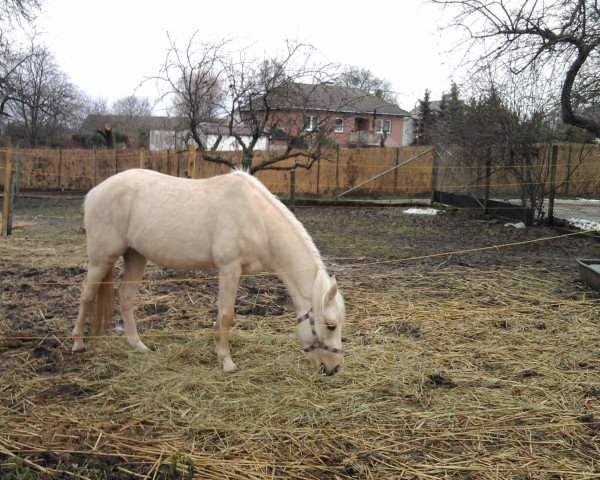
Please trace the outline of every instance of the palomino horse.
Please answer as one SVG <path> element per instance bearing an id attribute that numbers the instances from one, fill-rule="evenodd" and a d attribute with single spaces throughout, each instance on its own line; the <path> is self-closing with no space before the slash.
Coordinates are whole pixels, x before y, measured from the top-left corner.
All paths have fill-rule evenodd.
<path id="1" fill-rule="evenodd" d="M 96 297 L 97 308 L 92 323 L 94 333 L 107 332 L 112 314 L 113 271 L 115 262 L 122 256 L 124 260 L 124 270 L 119 288 L 120 304 L 127 342 L 140 351 L 148 350 L 138 335 L 133 312 L 134 298 L 148 259 L 165 268 L 192 270 L 217 267 L 219 278 L 218 316 L 214 330 L 215 352 L 224 370 L 228 372 L 237 370 L 230 353 L 229 339 L 234 313 L 234 306 L 241 275 L 269 271 L 278 275 L 286 286 L 294 302 L 297 316 L 296 327 L 303 348 L 315 368 L 333 375 L 342 364 L 342 327 L 345 317 L 345 304 L 334 277 L 329 277 L 317 249 L 305 229 L 292 213 L 255 178 L 241 171 L 202 180 L 181 179 L 146 170 L 133 169 L 114 175 L 88 192 L 84 205 L 89 267 L 83 287 L 78 315 L 73 332 L 74 342 L 73 351 L 84 350 L 83 334 L 86 318 Z"/>

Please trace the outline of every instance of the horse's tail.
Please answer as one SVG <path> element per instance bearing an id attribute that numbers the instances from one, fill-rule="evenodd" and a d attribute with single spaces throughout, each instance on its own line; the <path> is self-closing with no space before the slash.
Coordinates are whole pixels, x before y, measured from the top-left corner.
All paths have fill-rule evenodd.
<path id="1" fill-rule="evenodd" d="M 95 299 L 95 307 L 91 325 L 93 335 L 103 335 L 108 333 L 111 325 L 114 301 L 114 265 L 113 265 L 102 280 L 97 291 Z"/>

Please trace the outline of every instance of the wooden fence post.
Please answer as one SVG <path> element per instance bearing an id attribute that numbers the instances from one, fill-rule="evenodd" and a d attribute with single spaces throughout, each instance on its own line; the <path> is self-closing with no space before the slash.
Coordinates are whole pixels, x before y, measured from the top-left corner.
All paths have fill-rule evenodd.
<path id="1" fill-rule="evenodd" d="M 488 213 L 488 204 L 490 196 L 491 172 L 491 149 L 488 149 L 486 153 L 486 160 L 485 189 L 484 204 L 483 213 L 486 214 Z"/>
<path id="2" fill-rule="evenodd" d="M 569 196 L 569 188 L 571 173 L 571 163 L 572 149 L 571 145 L 569 145 L 568 150 L 567 167 L 565 184 L 564 191 L 565 196 Z"/>
<path id="3" fill-rule="evenodd" d="M 58 166 L 58 170 L 57 187 L 59 191 L 61 188 L 61 184 L 62 164 L 62 149 L 59 149 Z"/>
<path id="4" fill-rule="evenodd" d="M 12 147 L 8 147 L 6 154 L 5 174 L 5 178 L 3 194 L 3 200 L 2 219 L 1 232 L 2 236 L 9 236 L 12 232 L 12 220 L 11 216 L 12 207 L 11 202 L 14 191 L 14 185 L 13 181 L 14 177 L 13 170 L 13 151 Z"/>
<path id="5" fill-rule="evenodd" d="M 398 171 L 398 167 L 394 171 L 394 183 L 393 194 L 396 195 L 397 193 Z M 396 147 L 395 158 L 395 164 L 396 168 L 399 164 L 400 147 Z"/>
<path id="6" fill-rule="evenodd" d="M 317 159 L 317 170 L 316 189 L 316 194 L 318 198 L 320 195 L 320 154 L 319 157 Z"/>
<path id="7" fill-rule="evenodd" d="M 188 178 L 190 178 L 194 179 L 195 177 L 195 168 L 196 152 L 195 148 L 189 146 L 188 151 Z"/>
<path id="8" fill-rule="evenodd" d="M 21 168 L 20 155 L 20 148 L 19 143 L 16 144 L 15 155 L 15 177 L 14 181 L 15 183 L 14 187 L 17 194 L 20 192 L 20 172 Z M 12 208 L 12 203 L 11 206 Z"/>
<path id="9" fill-rule="evenodd" d="M 339 185 L 339 168 L 340 148 L 338 144 L 336 151 L 336 155 L 335 176 L 335 196 L 336 202 L 338 201 Z"/>
<path id="10" fill-rule="evenodd" d="M 557 161 L 558 155 L 558 145 L 552 145 L 551 157 L 550 172 L 550 187 L 548 203 L 548 211 L 547 224 L 550 226 L 554 224 L 554 205 L 556 186 Z"/>
<path id="11" fill-rule="evenodd" d="M 139 168 L 142 169 L 146 168 L 146 154 L 145 149 L 143 146 L 139 148 Z"/>
<path id="12" fill-rule="evenodd" d="M 96 148 L 97 147 L 93 146 L 92 153 L 92 179 L 91 177 L 92 183 L 92 188 L 95 187 L 97 179 L 97 169 L 96 152 Z"/>
<path id="13" fill-rule="evenodd" d="M 293 210 L 295 206 L 296 194 L 295 196 L 296 186 L 296 171 L 297 170 L 294 169 L 290 170 L 290 208 Z"/>
<path id="14" fill-rule="evenodd" d="M 433 159 L 431 179 L 431 195 L 430 202 L 431 204 L 435 203 L 435 193 L 437 188 L 439 169 L 438 152 L 437 145 L 433 150 Z"/>

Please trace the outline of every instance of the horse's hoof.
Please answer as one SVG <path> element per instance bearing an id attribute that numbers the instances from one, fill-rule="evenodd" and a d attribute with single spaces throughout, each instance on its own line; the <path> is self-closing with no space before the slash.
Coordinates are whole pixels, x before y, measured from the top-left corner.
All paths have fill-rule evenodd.
<path id="1" fill-rule="evenodd" d="M 80 341 L 75 341 L 72 348 L 72 353 L 78 353 L 83 352 L 87 349 L 86 348 L 82 340 L 78 340 Z"/>
<path id="2" fill-rule="evenodd" d="M 130 345 L 139 352 L 144 353 L 150 352 L 151 350 L 142 342 L 138 340 L 139 341 L 131 342 Z"/>
<path id="3" fill-rule="evenodd" d="M 236 365 L 234 364 L 232 360 L 228 359 L 226 359 L 223 363 L 223 371 L 227 373 L 232 373 L 237 371 L 238 369 Z"/>
<path id="4" fill-rule="evenodd" d="M 73 346 L 72 351 L 72 353 L 84 353 L 86 351 L 86 347 L 85 346 L 81 347 L 77 347 Z"/>

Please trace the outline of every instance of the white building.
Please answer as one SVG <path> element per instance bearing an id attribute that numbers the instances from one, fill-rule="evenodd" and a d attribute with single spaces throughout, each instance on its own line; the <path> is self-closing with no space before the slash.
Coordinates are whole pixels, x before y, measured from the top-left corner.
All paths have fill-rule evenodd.
<path id="1" fill-rule="evenodd" d="M 199 125 L 200 137 L 206 149 L 210 150 L 220 138 L 216 151 L 236 151 L 241 150 L 241 146 L 236 137 L 229 134 L 229 128 L 225 125 L 215 122 L 204 122 Z M 150 130 L 149 147 L 150 151 L 180 150 L 185 149 L 192 145 L 197 146 L 192 137 L 189 131 L 159 130 Z M 237 134 L 246 145 L 252 140 L 250 129 L 242 125 L 234 127 Z M 267 150 L 269 146 L 267 135 L 258 140 L 254 148 L 256 150 Z"/>

